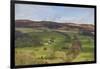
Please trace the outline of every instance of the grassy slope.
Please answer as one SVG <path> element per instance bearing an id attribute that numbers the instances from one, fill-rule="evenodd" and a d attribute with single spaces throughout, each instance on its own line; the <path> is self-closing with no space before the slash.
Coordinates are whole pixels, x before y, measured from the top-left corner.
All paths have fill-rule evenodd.
<path id="1" fill-rule="evenodd" d="M 37 46 L 27 47 L 19 48 L 15 48 L 16 52 L 15 53 L 15 61 L 16 65 L 23 65 L 27 64 L 25 65 L 32 64 L 39 64 L 52 63 L 56 63 L 67 62 L 68 58 L 69 59 L 66 54 L 69 51 L 66 49 L 62 49 L 62 47 L 67 47 L 71 45 L 71 43 L 70 42 L 72 41 L 67 42 L 64 41 L 68 40 L 70 39 L 68 39 L 64 36 L 54 32 L 47 33 L 49 32 L 38 33 L 31 33 L 35 30 L 29 29 L 18 29 L 16 30 L 21 30 L 19 31 L 26 33 L 30 33 L 31 31 L 30 37 L 31 35 L 33 39 L 35 35 L 36 37 L 36 35 L 40 37 L 38 38 L 41 38 L 44 43 L 43 46 Z M 94 49 L 93 40 L 91 38 L 84 36 L 80 35 L 79 38 L 81 40 L 82 46 L 83 47 L 81 52 L 80 53 L 75 59 L 69 61 L 73 62 L 86 61 L 90 61 L 94 60 L 93 57 L 94 53 L 93 55 L 93 47 Z M 50 44 L 46 43 L 50 38 L 54 38 L 55 42 L 54 42 Z M 71 36 L 72 36 L 72 34 L 68 34 Z M 38 32 L 40 31 L 38 30 L 37 30 Z M 34 31 L 36 32 L 36 30 Z"/>
<path id="2" fill-rule="evenodd" d="M 81 41 L 83 48 L 82 50 L 76 59 L 74 59 L 74 62 L 85 61 L 93 61 L 94 59 L 94 43 L 93 39 L 92 39 L 89 37 L 84 36 L 80 36 Z"/>

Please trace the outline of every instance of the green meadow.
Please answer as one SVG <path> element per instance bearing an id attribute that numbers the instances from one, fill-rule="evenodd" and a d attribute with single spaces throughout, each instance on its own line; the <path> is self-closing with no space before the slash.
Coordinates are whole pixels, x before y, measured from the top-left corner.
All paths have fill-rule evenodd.
<path id="1" fill-rule="evenodd" d="M 40 29 L 24 28 L 16 28 L 16 33 L 17 31 L 15 42 L 15 65 L 28 65 L 41 64 L 45 64 L 60 63 L 75 62 L 90 61 L 94 61 L 94 39 L 89 36 L 84 35 L 79 33 L 79 31 L 72 32 L 70 31 L 71 32 L 68 31 L 64 32 L 60 30 L 50 29 L 44 30 L 46 29 Z M 74 43 L 79 46 L 74 47 Z M 75 41 L 78 40 L 79 42 L 79 43 Z M 76 36 L 77 38 L 77 39 L 75 38 Z"/>

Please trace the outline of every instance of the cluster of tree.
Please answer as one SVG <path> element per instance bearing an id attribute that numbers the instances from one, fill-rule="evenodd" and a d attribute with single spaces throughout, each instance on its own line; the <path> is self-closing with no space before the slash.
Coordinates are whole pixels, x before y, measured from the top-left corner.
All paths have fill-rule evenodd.
<path id="1" fill-rule="evenodd" d="M 41 39 L 36 36 L 31 36 L 26 33 L 21 33 L 23 32 L 16 31 L 15 34 L 16 32 L 15 39 L 15 47 L 25 47 L 38 46 L 42 46 L 43 44 Z"/>

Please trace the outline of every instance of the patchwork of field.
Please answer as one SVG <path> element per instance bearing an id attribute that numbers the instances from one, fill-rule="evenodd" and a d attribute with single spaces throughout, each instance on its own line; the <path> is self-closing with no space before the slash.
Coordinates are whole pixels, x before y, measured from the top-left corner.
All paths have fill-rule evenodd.
<path id="1" fill-rule="evenodd" d="M 25 28 L 16 28 L 15 33 L 15 64 L 18 65 L 26 65 L 43 64 L 60 63 L 74 62 L 89 61 L 94 61 L 94 39 L 90 36 L 79 33 L 79 31 L 73 31 L 75 32 L 70 31 L 66 31 L 53 29 L 41 29 Z"/>

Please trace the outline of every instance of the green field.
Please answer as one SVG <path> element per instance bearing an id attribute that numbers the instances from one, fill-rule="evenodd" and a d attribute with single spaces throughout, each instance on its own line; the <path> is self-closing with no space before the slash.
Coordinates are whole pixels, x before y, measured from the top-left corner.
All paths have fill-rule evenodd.
<path id="1" fill-rule="evenodd" d="M 81 34 L 80 35 L 78 31 L 74 32 L 69 32 L 67 31 L 65 32 L 48 29 L 47 30 L 41 29 L 43 30 L 38 29 L 26 28 L 16 28 L 16 30 L 18 33 L 17 35 L 16 33 L 15 47 L 16 45 L 15 50 L 15 64 L 18 65 L 28 65 L 33 64 L 31 65 L 38 64 L 42 64 L 59 63 L 73 62 L 88 61 L 93 61 L 94 59 L 94 41 L 92 37 Z M 76 44 L 79 46 L 74 47 L 73 43 L 74 44 Z M 81 43 L 76 43 L 77 40 Z M 81 47 L 80 49 L 75 47 Z M 77 39 L 76 38 L 74 37 L 77 37 Z"/>

